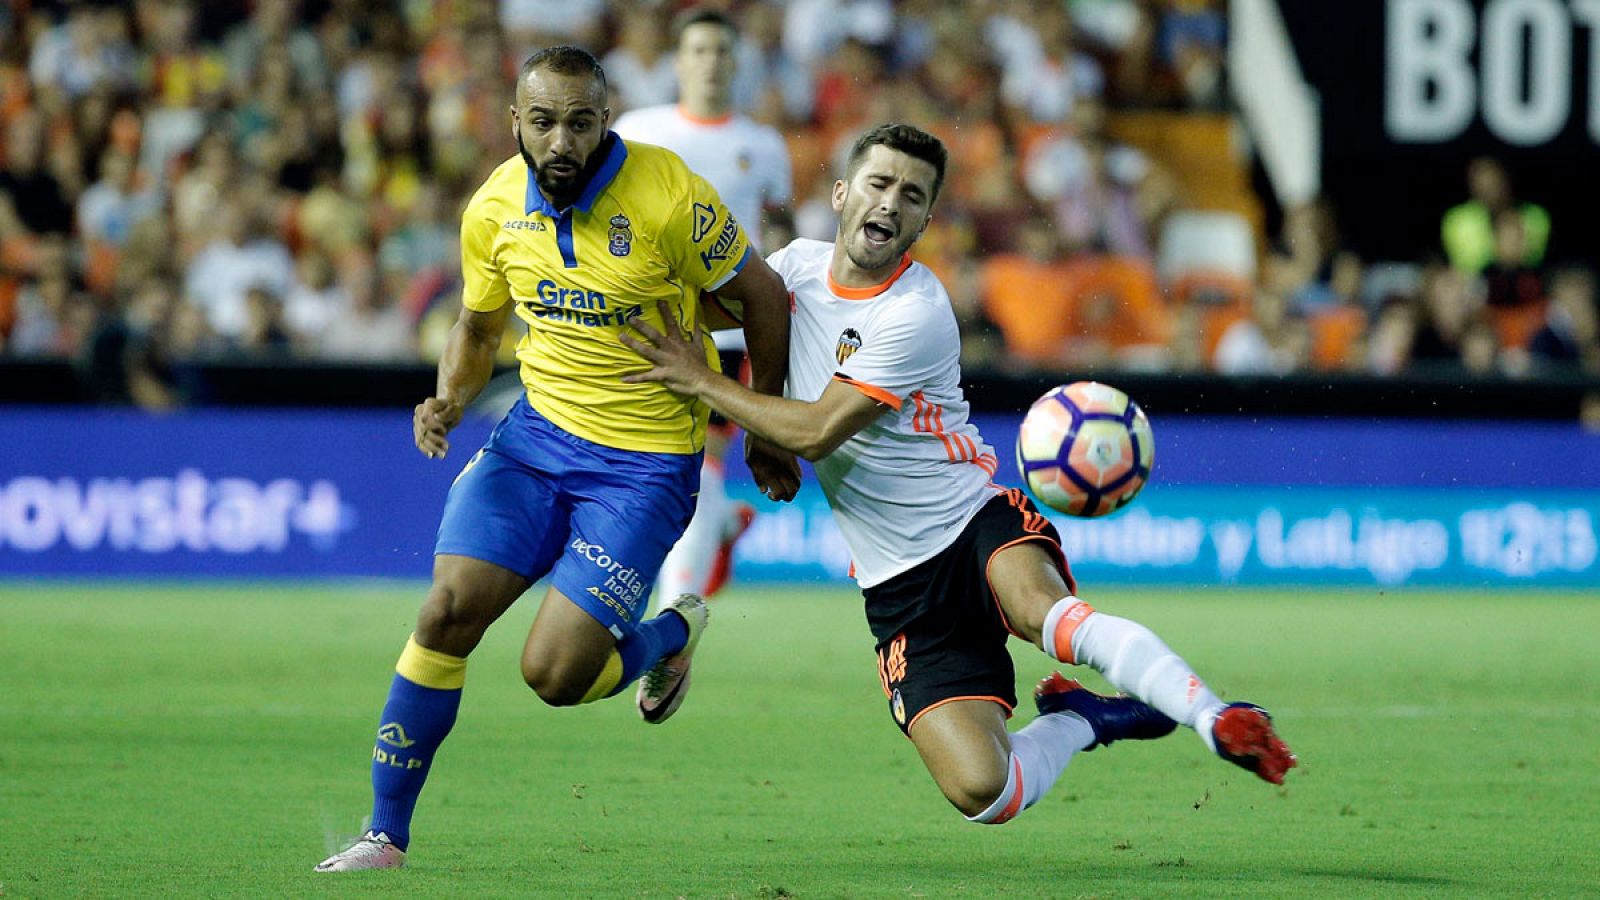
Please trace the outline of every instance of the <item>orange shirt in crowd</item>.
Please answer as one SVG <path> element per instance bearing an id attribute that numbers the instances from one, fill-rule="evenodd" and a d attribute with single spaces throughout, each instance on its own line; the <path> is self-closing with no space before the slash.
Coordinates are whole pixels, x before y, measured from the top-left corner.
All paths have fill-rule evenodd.
<path id="1" fill-rule="evenodd" d="M 1312 364 L 1319 370 L 1336 371 L 1361 362 L 1356 356 L 1357 347 L 1366 332 L 1368 316 L 1357 306 L 1341 305 L 1315 313 L 1308 318 L 1312 339 L 1311 356 Z"/>
<path id="2" fill-rule="evenodd" d="M 1135 259 L 1110 256 L 1081 256 L 1069 260 L 1048 262 L 1009 253 L 991 258 L 982 268 L 982 287 L 986 312 L 1004 334 L 1008 350 L 1025 360 L 1057 364 L 1074 356 L 1076 349 L 1099 347 L 1112 354 L 1138 346 L 1165 346 L 1172 334 L 1157 278 L 1147 263 Z"/>
<path id="3" fill-rule="evenodd" d="M 1019 254 L 1002 254 L 990 258 L 981 265 L 981 287 L 985 312 L 1003 334 L 1007 349 L 1014 355 L 1031 362 L 1049 362 L 1059 357 L 1072 333 L 1071 295 L 1066 288 L 1068 278 L 1066 262 L 1040 260 Z"/>
<path id="4" fill-rule="evenodd" d="M 1093 335 L 1107 342 L 1114 351 L 1137 346 L 1166 346 L 1171 336 L 1171 329 L 1157 276 L 1149 264 L 1139 259 L 1119 256 L 1079 256 L 1068 263 L 1069 289 L 1073 297 L 1075 327 L 1080 334 Z"/>

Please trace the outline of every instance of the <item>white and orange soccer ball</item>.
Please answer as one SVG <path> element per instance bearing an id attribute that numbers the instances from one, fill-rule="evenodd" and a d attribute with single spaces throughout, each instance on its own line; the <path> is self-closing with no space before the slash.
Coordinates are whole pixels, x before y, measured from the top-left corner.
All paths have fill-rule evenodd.
<path id="1" fill-rule="evenodd" d="M 1032 496 L 1051 508 L 1076 517 L 1095 517 L 1109 514 L 1131 502 L 1148 480 L 1154 460 L 1153 434 L 1148 419 L 1136 403 L 1122 390 L 1096 382 L 1084 381 L 1054 388 L 1033 403 L 1022 423 L 1016 449 L 1018 467 Z"/>

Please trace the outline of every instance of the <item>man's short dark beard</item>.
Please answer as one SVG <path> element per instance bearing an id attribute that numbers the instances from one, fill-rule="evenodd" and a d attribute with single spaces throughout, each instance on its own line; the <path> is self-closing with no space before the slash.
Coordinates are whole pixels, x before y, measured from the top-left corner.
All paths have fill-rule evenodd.
<path id="1" fill-rule="evenodd" d="M 519 130 L 516 135 L 519 152 L 528 168 L 534 173 L 540 189 L 548 201 L 559 211 L 572 205 L 580 195 L 603 160 L 609 147 L 609 137 L 603 141 L 582 165 L 572 183 L 572 187 L 556 192 L 544 183 L 542 170 L 534 161 L 526 149 Z"/>

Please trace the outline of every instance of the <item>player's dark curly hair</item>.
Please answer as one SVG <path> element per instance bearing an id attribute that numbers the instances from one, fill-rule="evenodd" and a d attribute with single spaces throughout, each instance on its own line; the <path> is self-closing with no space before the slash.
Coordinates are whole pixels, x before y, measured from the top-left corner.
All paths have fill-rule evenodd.
<path id="1" fill-rule="evenodd" d="M 522 65 L 519 74 L 519 83 L 526 80 L 530 73 L 537 70 L 543 70 L 562 75 L 590 75 L 599 83 L 602 95 L 606 94 L 607 82 L 605 73 L 600 63 L 591 53 L 579 47 L 567 45 L 557 45 L 540 50 L 527 58 Z"/>
<path id="2" fill-rule="evenodd" d="M 846 166 L 846 179 L 852 177 L 873 146 L 881 145 L 929 163 L 935 168 L 936 174 L 929 203 L 936 199 L 943 182 L 948 155 L 946 148 L 938 138 L 913 126 L 900 123 L 885 123 L 874 127 L 860 136 L 852 146 Z"/>

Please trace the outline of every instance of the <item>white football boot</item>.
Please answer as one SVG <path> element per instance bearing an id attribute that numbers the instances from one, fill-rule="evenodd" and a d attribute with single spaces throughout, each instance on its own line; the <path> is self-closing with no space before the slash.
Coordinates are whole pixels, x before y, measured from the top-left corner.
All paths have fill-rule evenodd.
<path id="1" fill-rule="evenodd" d="M 647 723 L 658 724 L 673 716 L 688 691 L 691 657 L 708 621 L 708 606 L 700 596 L 686 593 L 679 596 L 666 606 L 662 612 L 671 611 L 683 618 L 688 628 L 688 638 L 684 648 L 675 655 L 662 659 L 641 677 L 637 693 L 637 705 L 640 715 Z"/>
<path id="2" fill-rule="evenodd" d="M 405 866 L 406 852 L 395 846 L 386 833 L 369 831 L 365 835 L 343 851 L 328 858 L 315 867 L 315 872 L 338 872 L 374 869 L 401 868 Z"/>

